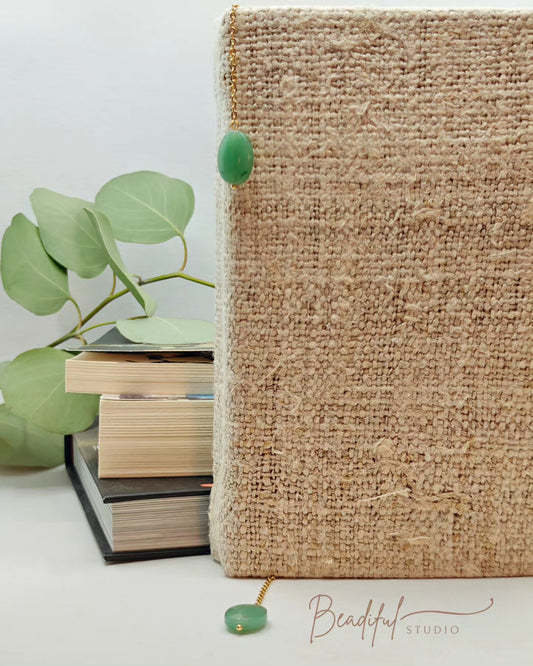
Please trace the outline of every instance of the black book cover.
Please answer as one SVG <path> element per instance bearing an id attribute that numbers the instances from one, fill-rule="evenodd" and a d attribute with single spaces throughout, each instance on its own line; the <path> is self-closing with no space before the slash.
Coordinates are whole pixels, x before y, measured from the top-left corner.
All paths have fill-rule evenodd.
<path id="1" fill-rule="evenodd" d="M 97 486 L 104 503 L 150 499 L 154 498 L 205 495 L 210 493 L 212 482 L 212 476 L 190 477 L 115 479 L 99 479 L 97 471 L 97 455 L 95 447 L 90 447 L 88 455 L 84 456 L 89 470 Z M 119 552 L 113 551 L 105 535 L 73 463 L 73 446 L 72 435 L 66 435 L 65 440 L 65 466 L 105 561 L 110 562 L 121 562 L 203 554 L 207 554 L 211 551 L 208 545 L 204 546 Z"/>
<path id="2" fill-rule="evenodd" d="M 81 346 L 67 347 L 66 350 L 73 352 L 83 352 L 87 351 L 104 352 L 132 353 L 139 352 L 145 353 L 152 352 L 196 352 L 201 353 L 211 360 L 213 359 L 213 343 L 167 344 L 163 344 L 139 343 L 130 341 L 121 334 L 116 327 L 113 327 L 95 341 L 86 345 Z"/>

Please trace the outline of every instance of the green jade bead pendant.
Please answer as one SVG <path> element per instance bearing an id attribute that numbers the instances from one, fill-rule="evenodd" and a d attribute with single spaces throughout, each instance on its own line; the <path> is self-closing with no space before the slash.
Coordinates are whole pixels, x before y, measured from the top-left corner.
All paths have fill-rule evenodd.
<path id="1" fill-rule="evenodd" d="M 251 174 L 254 163 L 254 154 L 253 147 L 249 138 L 245 133 L 237 130 L 230 130 L 223 138 L 219 146 L 217 163 L 219 172 L 223 180 L 233 185 L 240 185 L 247 181 Z"/>
<path id="2" fill-rule="evenodd" d="M 246 634 L 255 632 L 264 628 L 267 623 L 267 609 L 261 605 L 255 604 L 240 604 L 228 608 L 225 613 L 225 623 L 230 632 L 237 634 Z"/>

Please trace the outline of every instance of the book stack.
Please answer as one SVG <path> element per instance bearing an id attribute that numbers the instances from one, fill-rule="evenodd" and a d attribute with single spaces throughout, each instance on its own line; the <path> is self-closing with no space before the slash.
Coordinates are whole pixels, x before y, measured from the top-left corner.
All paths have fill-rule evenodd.
<path id="1" fill-rule="evenodd" d="M 83 352 L 65 362 L 65 388 L 68 392 L 101 394 L 99 420 L 90 430 L 67 437 L 65 459 L 69 473 L 104 557 L 108 562 L 205 553 L 209 551 L 207 515 L 212 476 L 213 406 L 213 350 L 204 344 L 169 348 L 116 342 L 116 333 L 84 348 Z"/>

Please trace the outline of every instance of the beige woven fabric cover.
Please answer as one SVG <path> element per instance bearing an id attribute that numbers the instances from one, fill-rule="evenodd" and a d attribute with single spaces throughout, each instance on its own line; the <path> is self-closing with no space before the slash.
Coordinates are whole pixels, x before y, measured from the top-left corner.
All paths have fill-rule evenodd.
<path id="1" fill-rule="evenodd" d="M 234 190 L 222 183 L 219 188 L 217 301 L 215 465 L 211 513 L 211 542 L 214 555 L 231 576 L 362 577 L 511 576 L 533 574 L 532 503 L 532 331 L 531 100 L 530 96 L 532 17 L 531 13 L 425 12 L 240 8 L 238 12 L 238 98 L 241 129 L 250 135 L 256 151 L 256 167 L 248 183 Z M 228 20 L 225 16 L 218 60 L 219 136 L 229 128 Z"/>

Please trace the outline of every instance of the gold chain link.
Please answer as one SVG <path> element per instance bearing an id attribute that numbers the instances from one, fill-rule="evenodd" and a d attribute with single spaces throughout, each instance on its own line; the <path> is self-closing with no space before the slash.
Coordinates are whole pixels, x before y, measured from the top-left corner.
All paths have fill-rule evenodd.
<path id="1" fill-rule="evenodd" d="M 236 16 L 239 5 L 235 4 L 231 7 L 230 18 L 230 44 L 229 57 L 230 61 L 231 99 L 231 130 L 238 130 L 237 105 L 237 63 L 236 46 L 237 18 Z M 263 585 L 258 595 L 255 605 L 261 605 L 270 586 L 276 578 L 275 576 L 269 576 Z"/>
<path id="2" fill-rule="evenodd" d="M 275 576 L 269 576 L 263 585 L 256 600 L 255 605 L 261 605 L 264 599 L 266 593 L 268 589 L 272 583 L 276 578 Z"/>
<path id="3" fill-rule="evenodd" d="M 235 4 L 232 7 L 230 15 L 230 49 L 229 53 L 230 65 L 231 91 L 231 130 L 238 130 L 237 107 L 237 60 L 236 49 L 237 17 L 236 17 L 238 6 L 239 5 Z"/>

